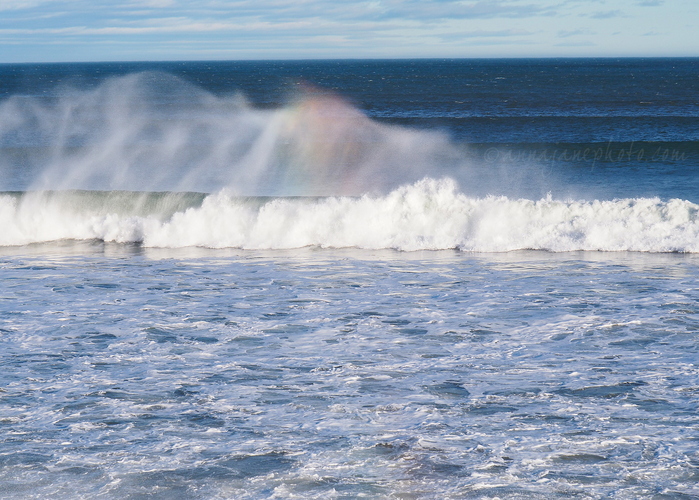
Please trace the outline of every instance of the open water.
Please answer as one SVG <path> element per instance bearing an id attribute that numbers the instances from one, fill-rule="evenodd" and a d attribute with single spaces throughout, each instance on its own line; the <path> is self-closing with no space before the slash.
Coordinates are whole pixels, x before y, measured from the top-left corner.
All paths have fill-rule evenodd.
<path id="1" fill-rule="evenodd" d="M 170 499 L 353 498 L 577 498 L 654 499 L 699 498 L 699 79 L 698 59 L 552 59 L 544 60 L 472 60 L 121 63 L 0 66 L 0 498 Z"/>

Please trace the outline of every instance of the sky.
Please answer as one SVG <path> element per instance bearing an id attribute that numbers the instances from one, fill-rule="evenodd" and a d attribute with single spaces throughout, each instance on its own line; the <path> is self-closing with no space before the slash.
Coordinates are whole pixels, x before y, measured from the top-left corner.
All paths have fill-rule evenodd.
<path id="1" fill-rule="evenodd" d="M 274 59 L 534 57 L 699 56 L 699 2 L 692 0 L 379 0 L 366 1 L 298 0 L 293 1 L 269 0 L 0 0 L 0 63 L 29 62 L 226 60 Z"/>

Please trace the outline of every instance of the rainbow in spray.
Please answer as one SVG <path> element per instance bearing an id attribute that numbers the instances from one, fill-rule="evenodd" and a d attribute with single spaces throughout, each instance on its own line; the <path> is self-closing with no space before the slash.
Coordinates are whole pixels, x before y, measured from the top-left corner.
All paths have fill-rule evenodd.
<path id="1" fill-rule="evenodd" d="M 15 96 L 0 104 L 0 140 L 16 142 L 27 174 L 22 185 L 9 187 L 0 197 L 0 245 L 9 246 L 59 240 L 99 240 L 159 247 L 267 248 L 328 247 L 391 248 L 403 250 L 446 249 L 487 252 L 533 249 L 556 251 L 587 250 L 626 250 L 660 252 L 699 252 L 699 206 L 684 200 L 628 199 L 601 202 L 513 199 L 503 196 L 469 197 L 449 175 L 471 167 L 445 134 L 378 123 L 335 94 L 306 86 L 288 106 L 272 110 L 255 109 L 240 95 L 217 97 L 171 76 L 158 73 L 145 73 L 112 79 L 93 90 L 67 92 L 51 103 Z"/>
<path id="2" fill-rule="evenodd" d="M 309 196 L 354 195 L 383 192 L 408 182 L 414 182 L 434 170 L 451 146 L 446 135 L 376 123 L 336 95 L 306 86 L 288 106 L 273 110 L 254 109 L 240 94 L 218 97 L 170 75 L 159 73 L 142 73 L 108 80 L 96 89 L 66 92 L 51 102 L 15 96 L 0 104 L 0 139 L 13 142 L 21 148 L 21 159 L 7 157 L 0 161 L 21 161 L 29 174 L 22 186 L 4 186 L 10 190 L 58 190 L 62 189 L 148 191 L 180 191 L 213 192 L 225 188 L 239 196 Z"/>

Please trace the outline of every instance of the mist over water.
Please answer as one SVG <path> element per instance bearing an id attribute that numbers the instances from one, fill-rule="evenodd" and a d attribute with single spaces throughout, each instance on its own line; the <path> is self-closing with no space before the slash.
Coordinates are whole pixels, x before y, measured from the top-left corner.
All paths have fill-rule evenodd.
<path id="1" fill-rule="evenodd" d="M 216 96 L 177 77 L 160 72 L 145 72 L 109 79 L 94 90 L 68 90 L 53 99 L 13 96 L 0 105 L 0 144 L 13 153 L 5 156 L 3 168 L 7 170 L 9 162 L 19 163 L 29 177 L 19 189 L 44 190 L 82 189 L 88 190 L 173 191 L 214 192 L 224 188 L 238 196 L 319 196 L 379 193 L 433 174 L 438 176 L 448 168 L 465 161 L 444 134 L 376 123 L 336 95 L 310 87 L 302 89 L 287 106 L 277 109 L 254 109 L 241 94 Z M 3 189 L 18 189 L 7 185 Z"/>

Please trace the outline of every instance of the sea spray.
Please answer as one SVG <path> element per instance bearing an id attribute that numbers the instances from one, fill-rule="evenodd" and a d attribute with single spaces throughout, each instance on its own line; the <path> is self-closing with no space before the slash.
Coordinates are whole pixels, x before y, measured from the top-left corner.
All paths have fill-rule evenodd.
<path id="1" fill-rule="evenodd" d="M 146 72 L 109 79 L 89 90 L 64 89 L 50 98 L 16 95 L 0 102 L 0 169 L 15 172 L 0 179 L 0 189 L 19 191 L 0 195 L 1 245 L 18 245 L 66 239 L 129 242 L 155 247 L 272 248 L 325 247 L 391 248 L 400 250 L 451 249 L 479 252 L 500 252 L 520 249 L 679 252 L 698 252 L 697 206 L 689 201 L 633 197 L 603 201 L 563 201 L 535 196 L 501 196 L 509 184 L 537 183 L 511 166 L 501 171 L 490 165 L 473 165 L 445 133 L 390 125 L 373 120 L 334 93 L 307 87 L 280 109 L 255 109 L 239 94 L 215 95 L 169 74 Z"/>
<path id="2" fill-rule="evenodd" d="M 272 195 L 324 196 L 381 193 L 426 176 L 440 176 L 466 161 L 444 133 L 382 124 L 374 121 L 336 95 L 310 87 L 279 109 L 255 109 L 237 92 L 218 97 L 169 74 L 148 72 L 108 79 L 96 88 L 85 90 L 65 89 L 52 98 L 13 96 L 0 103 L 0 169 L 24 172 L 22 176 L 7 176 L 0 190 L 62 190 L 69 189 L 102 190 L 215 192 L 224 188 L 237 195 L 249 196 Z"/>

